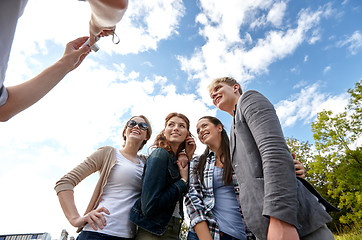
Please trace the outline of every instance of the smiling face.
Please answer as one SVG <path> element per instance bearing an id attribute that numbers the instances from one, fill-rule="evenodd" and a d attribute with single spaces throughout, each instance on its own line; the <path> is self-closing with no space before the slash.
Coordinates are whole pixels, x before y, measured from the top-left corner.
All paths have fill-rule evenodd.
<path id="1" fill-rule="evenodd" d="M 210 90 L 210 96 L 213 100 L 213 104 L 219 109 L 223 111 L 225 111 L 229 113 L 233 111 L 238 99 L 240 95 L 239 92 L 239 85 L 235 84 L 236 85 L 228 85 L 227 83 L 223 82 L 217 82 Z"/>
<path id="2" fill-rule="evenodd" d="M 173 149 L 177 149 L 180 144 L 185 141 L 185 140 L 189 133 L 188 128 L 186 121 L 179 117 L 176 116 L 171 118 L 167 121 L 164 131 L 164 134 L 166 139 L 169 143 Z"/>
<path id="3" fill-rule="evenodd" d="M 140 142 L 140 144 L 147 139 L 148 139 L 147 132 L 149 130 L 144 130 L 140 129 L 139 125 L 137 124 L 133 127 L 131 127 L 127 126 L 124 131 L 123 134 L 124 139 L 128 142 L 129 141 L 133 141 Z M 138 123 L 145 123 L 147 124 L 145 120 L 141 117 L 136 116 L 131 119 Z"/>
<path id="4" fill-rule="evenodd" d="M 206 118 L 203 118 L 198 121 L 196 128 L 197 126 L 197 132 L 199 140 L 204 144 L 208 145 L 209 146 L 211 150 L 215 151 L 219 148 L 221 140 L 221 135 L 222 129 L 223 129 L 221 125 L 216 125 Z"/>

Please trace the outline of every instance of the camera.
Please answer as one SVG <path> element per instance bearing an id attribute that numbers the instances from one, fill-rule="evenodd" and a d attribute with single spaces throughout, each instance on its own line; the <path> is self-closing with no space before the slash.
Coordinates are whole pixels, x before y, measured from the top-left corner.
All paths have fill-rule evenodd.
<path id="1" fill-rule="evenodd" d="M 95 43 L 91 46 L 90 45 L 90 49 L 95 52 L 96 52 L 100 49 L 98 45 Z M 87 45 L 89 46 L 89 39 L 81 46 L 83 47 Z"/>

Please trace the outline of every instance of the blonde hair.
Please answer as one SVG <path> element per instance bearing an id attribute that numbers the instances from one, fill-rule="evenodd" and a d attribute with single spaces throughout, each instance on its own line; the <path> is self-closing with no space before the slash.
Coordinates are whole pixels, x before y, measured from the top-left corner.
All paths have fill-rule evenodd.
<path id="1" fill-rule="evenodd" d="M 236 83 L 239 87 L 239 89 L 238 90 L 241 96 L 243 92 L 241 86 L 234 78 L 230 77 L 220 77 L 222 78 L 217 78 L 212 81 L 208 86 L 209 93 L 211 93 L 211 92 L 218 83 L 224 83 L 230 86 L 234 86 Z"/>

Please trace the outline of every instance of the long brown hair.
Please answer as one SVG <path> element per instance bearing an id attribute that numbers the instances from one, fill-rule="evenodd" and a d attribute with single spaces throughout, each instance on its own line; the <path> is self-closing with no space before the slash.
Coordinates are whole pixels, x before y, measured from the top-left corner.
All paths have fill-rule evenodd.
<path id="1" fill-rule="evenodd" d="M 165 127 L 161 132 L 161 133 L 157 135 L 153 145 L 151 146 L 154 148 L 156 148 L 161 147 L 165 149 L 170 153 L 173 152 L 169 143 L 166 139 L 164 133 L 164 131 L 166 127 L 169 120 L 174 117 L 178 117 L 182 119 L 186 122 L 186 128 L 188 132 L 189 135 L 191 135 L 190 131 L 189 130 L 190 126 L 190 122 L 189 119 L 183 114 L 174 112 L 169 114 L 168 114 L 166 118 L 165 119 Z M 180 151 L 181 152 L 185 147 L 185 142 L 183 142 L 179 147 L 176 153 L 176 157 Z"/>
<path id="2" fill-rule="evenodd" d="M 224 126 L 218 118 L 210 116 L 204 116 L 199 119 L 199 121 L 202 119 L 206 119 L 210 121 L 214 126 L 218 126 L 218 125 L 222 126 L 220 152 L 221 152 L 220 157 L 220 159 L 223 164 L 223 175 L 222 179 L 225 185 L 229 185 L 232 181 L 232 168 L 230 152 L 230 147 L 229 138 L 224 128 Z M 200 179 L 202 183 L 204 179 L 204 169 L 206 161 L 206 159 L 210 151 L 210 150 L 209 146 L 207 146 L 203 154 L 200 156 L 198 165 L 194 167 L 194 174 L 200 174 Z"/>

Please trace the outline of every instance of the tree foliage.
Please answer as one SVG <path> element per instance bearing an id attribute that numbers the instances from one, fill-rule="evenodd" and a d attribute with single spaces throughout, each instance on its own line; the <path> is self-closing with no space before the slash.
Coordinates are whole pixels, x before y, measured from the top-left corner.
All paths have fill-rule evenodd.
<path id="1" fill-rule="evenodd" d="M 309 172 L 309 163 L 313 161 L 315 157 L 312 151 L 312 145 L 308 141 L 304 142 L 292 137 L 287 137 L 286 140 L 288 146 L 291 152 L 295 154 L 296 159 L 300 161 L 303 165 L 304 166 L 307 173 Z M 307 175 L 305 180 L 312 181 L 313 181 L 313 177 L 312 179 L 309 175 Z"/>
<path id="2" fill-rule="evenodd" d="M 321 195 L 334 205 L 340 208 L 340 212 L 331 214 L 334 220 L 329 226 L 332 230 L 336 231 L 342 228 L 346 225 L 362 226 L 362 150 L 361 146 L 362 138 L 362 79 L 355 84 L 355 88 L 347 91 L 351 96 L 344 112 L 335 114 L 331 111 L 323 111 L 317 114 L 317 119 L 311 124 L 313 135 L 315 141 L 314 145 L 307 142 L 301 142 L 294 138 L 287 138 L 286 140 L 291 152 L 295 153 L 298 160 L 302 162 L 306 169 L 307 173 L 306 179 L 314 185 Z"/>
<path id="3" fill-rule="evenodd" d="M 362 176 L 362 160 L 361 135 L 362 127 L 361 123 L 362 109 L 362 81 L 356 82 L 355 89 L 349 89 L 350 97 L 349 102 L 344 112 L 334 115 L 332 111 L 322 111 L 317 116 L 317 120 L 312 123 L 312 128 L 316 151 L 315 159 L 308 164 L 309 168 L 308 172 L 318 190 L 327 191 L 326 193 L 333 201 L 338 203 L 338 207 L 342 210 L 339 216 L 339 221 L 344 224 L 356 224 L 361 227 L 362 221 L 362 186 L 361 182 Z"/>

